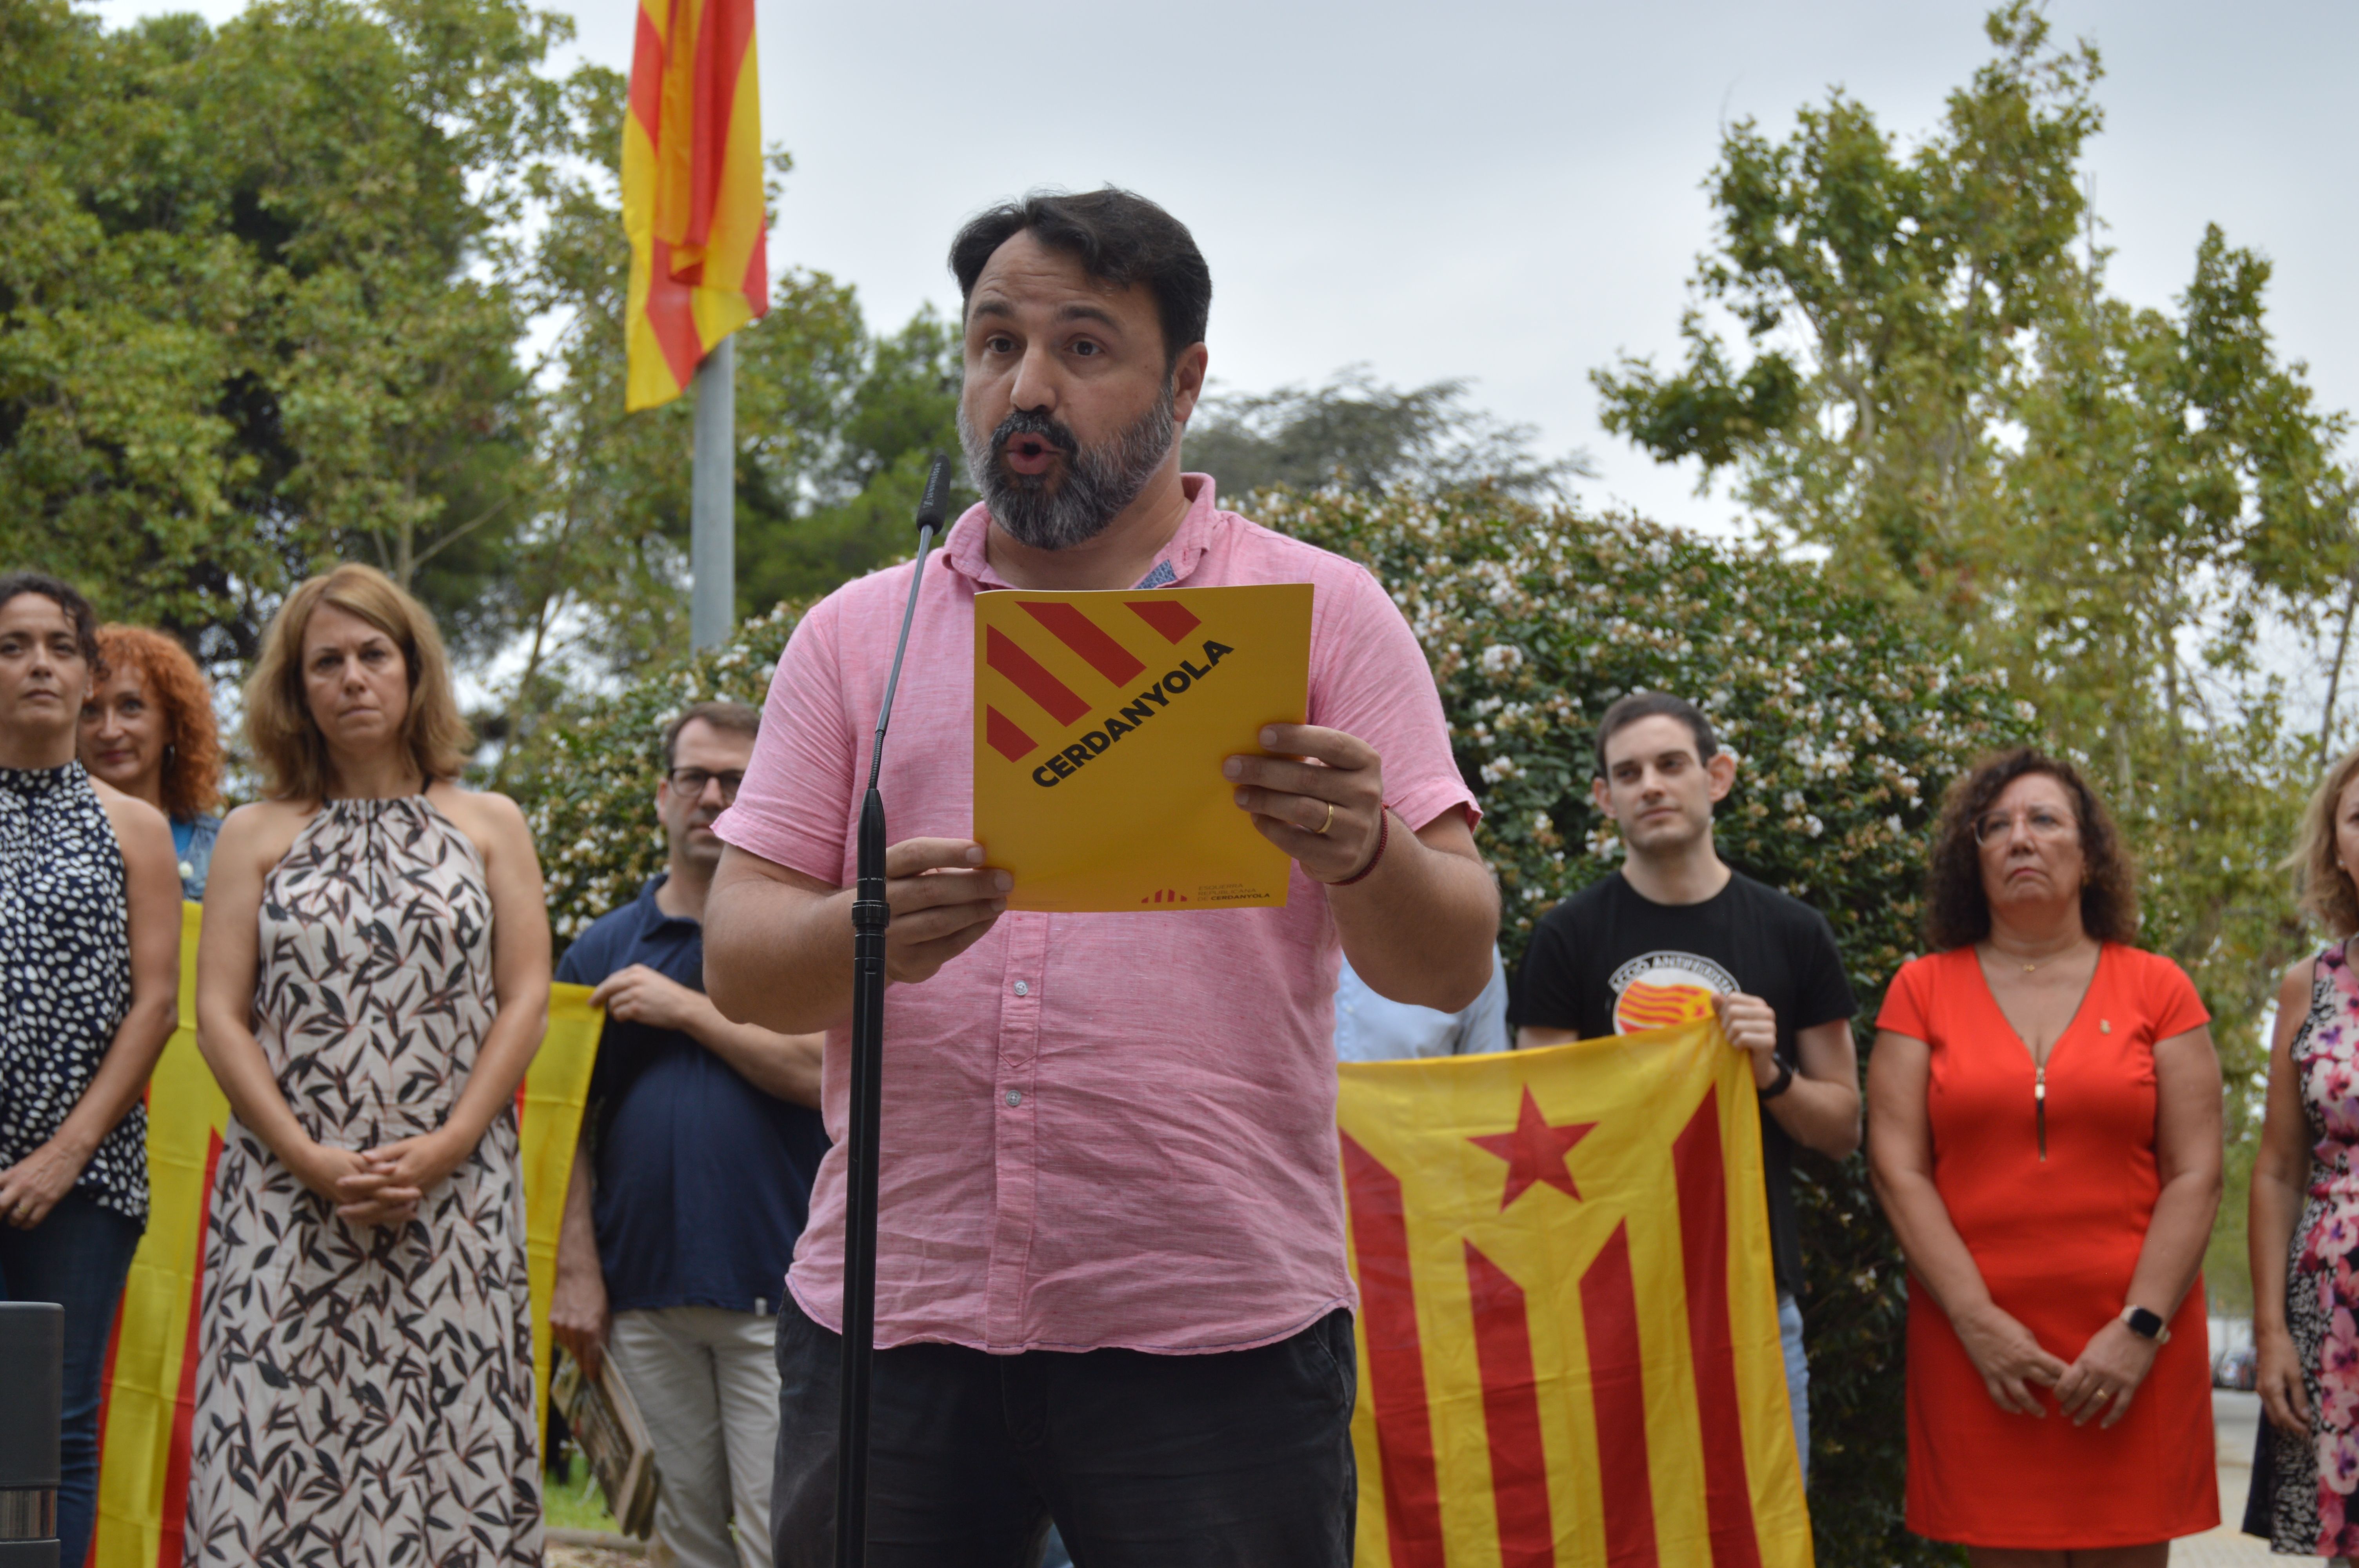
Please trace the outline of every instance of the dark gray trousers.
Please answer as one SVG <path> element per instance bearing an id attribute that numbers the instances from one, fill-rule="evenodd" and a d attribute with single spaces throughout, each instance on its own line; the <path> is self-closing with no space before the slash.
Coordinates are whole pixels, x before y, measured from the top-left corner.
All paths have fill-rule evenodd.
<path id="1" fill-rule="evenodd" d="M 1245 1351 L 1170 1356 L 1120 1350 L 1003 1356 L 928 1343 L 876 1352 L 873 1379 L 867 1562 L 875 1568 L 1035 1568 L 1052 1515 L 1077 1568 L 1347 1568 L 1352 1560 L 1357 1484 L 1348 1429 L 1356 1385 L 1351 1315 L 1341 1309 L 1282 1342 Z M 777 1568 L 833 1568 L 841 1339 L 810 1321 L 789 1298 L 779 1316 L 780 1428 L 771 1511 Z"/>

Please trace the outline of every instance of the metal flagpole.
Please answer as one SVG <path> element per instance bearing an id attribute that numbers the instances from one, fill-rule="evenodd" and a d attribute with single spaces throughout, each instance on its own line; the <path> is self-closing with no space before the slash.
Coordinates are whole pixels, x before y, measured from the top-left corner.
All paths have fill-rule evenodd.
<path id="1" fill-rule="evenodd" d="M 696 393 L 691 502 L 691 646 L 699 652 L 725 643 L 734 627 L 734 333 L 723 338 L 706 355 L 692 378 Z"/>

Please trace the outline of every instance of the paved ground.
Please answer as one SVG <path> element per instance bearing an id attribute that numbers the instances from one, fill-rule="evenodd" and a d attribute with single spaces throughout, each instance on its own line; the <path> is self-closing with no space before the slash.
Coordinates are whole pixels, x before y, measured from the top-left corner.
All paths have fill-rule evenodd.
<path id="1" fill-rule="evenodd" d="M 2256 1394 L 2214 1390 L 2213 1401 L 2223 1524 L 2221 1530 L 2177 1542 L 2172 1554 L 2173 1568 L 2256 1568 L 2271 1563 L 2295 1568 L 2317 1559 L 2275 1556 L 2261 1540 L 2242 1534 L 2240 1528 L 2250 1483 L 2250 1465 L 2261 1413 Z"/>

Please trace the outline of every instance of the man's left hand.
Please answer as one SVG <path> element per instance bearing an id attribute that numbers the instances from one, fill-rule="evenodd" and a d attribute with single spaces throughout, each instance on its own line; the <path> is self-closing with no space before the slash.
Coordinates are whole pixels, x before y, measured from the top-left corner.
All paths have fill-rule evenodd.
<path id="1" fill-rule="evenodd" d="M 1365 869 L 1375 853 L 1384 803 L 1380 758 L 1368 744 L 1339 730 L 1309 725 L 1276 724 L 1263 728 L 1259 742 L 1278 756 L 1231 756 L 1223 766 L 1225 777 L 1235 786 L 1234 803 L 1252 816 L 1256 827 L 1296 861 L 1311 879 L 1327 884 L 1345 881 Z"/>
<path id="2" fill-rule="evenodd" d="M 690 1029 L 704 1000 L 702 994 L 665 977 L 647 966 L 634 964 L 610 976 L 592 991 L 591 1004 L 603 1008 L 609 1019 L 643 1024 L 659 1030 L 685 1032 Z"/>
<path id="3" fill-rule="evenodd" d="M 1765 1087 L 1776 1078 L 1778 1069 L 1776 1053 L 1777 1039 L 1774 1010 L 1763 999 L 1742 993 L 1715 994 L 1713 1002 L 1722 1029 L 1733 1045 L 1752 1054 L 1756 1084 Z"/>

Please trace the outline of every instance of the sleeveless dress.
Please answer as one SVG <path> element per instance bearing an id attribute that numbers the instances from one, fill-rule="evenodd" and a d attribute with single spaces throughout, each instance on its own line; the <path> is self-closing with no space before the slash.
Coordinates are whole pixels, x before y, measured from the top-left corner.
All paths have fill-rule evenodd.
<path id="1" fill-rule="evenodd" d="M 540 1565 L 543 1550 L 524 1217 L 516 1124 L 508 1109 L 405 1227 L 349 1227 L 234 1118 L 219 1152 L 204 1260 L 200 1359 L 184 1559 L 187 1564 L 338 1564 L 342 1568 Z M 266 880 L 261 905 L 254 1031 L 290 1108 L 310 1136 L 333 1148 L 364 1149 L 436 1129 L 457 1100 L 496 1011 L 491 975 L 492 907 L 479 855 L 462 831 L 424 797 L 329 802 Z"/>
<path id="2" fill-rule="evenodd" d="M 2359 983 L 2340 943 L 2324 949 L 2316 959 L 2310 1011 L 2289 1046 L 2312 1149 L 2308 1200 L 2291 1241 L 2288 1272 L 2287 1325 L 2302 1366 L 2313 1424 L 2309 1437 L 2287 1434 L 2262 1421 L 2261 1442 L 2267 1445 L 2268 1526 L 2273 1552 L 2305 1556 L 2347 1557 L 2359 1551 L 2359 1511 L 2352 1496 L 2359 1481 L 2359 1170 L 2354 1170 L 2354 1149 L 2359 1142 Z"/>
<path id="3" fill-rule="evenodd" d="M 2045 1101 L 2037 1098 L 2033 1056 L 2000 1010 L 1972 946 L 1918 958 L 1902 968 L 1887 990 L 1877 1026 L 1925 1042 L 1930 1050 L 1927 1104 L 1934 1184 L 1995 1303 L 2068 1364 L 2123 1309 L 2161 1186 L 2156 1147 L 2156 1044 L 2206 1023 L 2209 1016 L 2187 975 L 2165 957 L 2107 942 L 2079 1008 L 2048 1054 Z M 2203 1287 L 2199 1278 L 2171 1318 L 2169 1334 L 2127 1411 L 2112 1429 L 2064 1420 L 2050 1392 L 2036 1390 L 2046 1419 L 2003 1411 L 1992 1400 L 1945 1313 L 1912 1275 L 1908 1299 L 1907 1527 L 1921 1536 L 1985 1547 L 2067 1551 L 2136 1545 L 2208 1530 L 2220 1522 Z"/>

